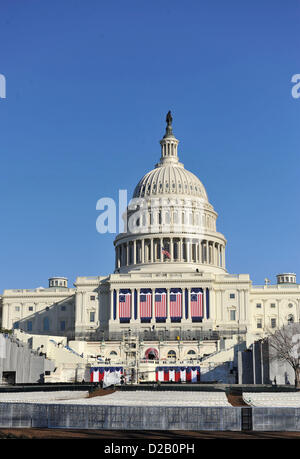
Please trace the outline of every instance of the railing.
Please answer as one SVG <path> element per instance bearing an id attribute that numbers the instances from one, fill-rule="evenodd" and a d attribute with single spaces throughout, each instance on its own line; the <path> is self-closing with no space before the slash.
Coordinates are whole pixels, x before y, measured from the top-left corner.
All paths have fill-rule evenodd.
<path id="1" fill-rule="evenodd" d="M 201 359 L 201 361 L 204 361 L 214 356 L 223 352 L 226 352 L 233 349 L 238 345 L 236 343 L 227 348 L 221 349 L 219 349 L 212 353 L 208 355 L 203 356 Z"/>
<path id="2" fill-rule="evenodd" d="M 83 358 L 83 355 L 82 355 L 75 351 L 71 348 L 68 346 L 64 346 L 64 350 L 65 349 L 77 356 Z"/>
<path id="3" fill-rule="evenodd" d="M 294 284 L 290 283 L 292 284 L 274 284 L 256 285 L 252 285 L 251 289 L 258 290 L 258 289 L 262 290 L 269 289 L 274 289 L 278 290 L 285 289 L 300 289 L 300 284 Z"/>
<path id="4" fill-rule="evenodd" d="M 149 364 L 161 366 L 164 365 L 176 366 L 185 365 L 197 365 L 201 363 L 203 359 L 203 358 L 199 359 L 185 359 L 181 360 L 175 359 L 177 360 L 171 359 L 161 359 L 157 360 L 145 359 L 141 359 L 139 360 L 139 364 Z"/>
<path id="5" fill-rule="evenodd" d="M 66 345 L 62 345 L 62 349 L 65 349 L 70 352 L 79 357 L 83 358 L 83 355 L 80 354 L 68 346 Z M 48 340 L 53 343 L 58 347 L 60 346 L 58 345 L 62 343 L 58 343 L 54 340 L 52 339 Z"/>
<path id="6" fill-rule="evenodd" d="M 171 330 L 167 330 L 163 332 L 159 332 L 153 331 L 145 333 L 142 331 L 138 331 L 133 334 L 130 338 L 136 338 L 140 341 L 206 341 L 210 340 L 215 341 L 221 338 L 228 338 L 238 334 L 242 335 L 246 333 L 246 329 L 225 329 L 223 330 L 204 330 L 186 331 L 176 332 Z M 103 339 L 113 341 L 121 341 L 126 338 L 128 338 L 128 332 L 111 332 L 103 334 Z"/>

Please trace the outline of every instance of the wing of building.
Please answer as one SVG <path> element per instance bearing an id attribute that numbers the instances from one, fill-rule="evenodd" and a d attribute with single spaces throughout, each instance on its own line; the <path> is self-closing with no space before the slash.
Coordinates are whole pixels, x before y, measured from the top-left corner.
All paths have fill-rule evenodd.
<path id="1" fill-rule="evenodd" d="M 245 342 L 252 342 L 287 323 L 300 321 L 300 289 L 294 273 L 279 274 L 274 285 L 266 279 L 262 286 L 252 285 L 249 274 L 231 274 L 226 271 L 226 237 L 217 230 L 217 213 L 210 202 L 204 184 L 178 160 L 178 142 L 173 133 L 172 118 L 169 112 L 165 134 L 160 142 L 161 150 L 159 162 L 138 181 L 131 201 L 124 216 L 125 232 L 117 235 L 114 241 L 115 259 L 114 272 L 108 276 L 78 277 L 73 288 L 68 288 L 66 278 L 50 278 L 48 288 L 38 288 L 34 290 L 4 290 L 2 297 L 2 329 L 20 329 L 27 333 L 51 336 L 64 336 L 75 343 L 84 342 L 81 348 L 90 355 L 106 358 L 121 358 L 120 343 L 125 335 L 130 333 L 138 338 L 139 342 L 148 343 L 142 347 L 140 358 L 147 358 L 152 355 L 156 358 L 183 360 L 192 356 L 198 359 L 220 351 L 221 343 L 224 338 L 242 337 Z"/>

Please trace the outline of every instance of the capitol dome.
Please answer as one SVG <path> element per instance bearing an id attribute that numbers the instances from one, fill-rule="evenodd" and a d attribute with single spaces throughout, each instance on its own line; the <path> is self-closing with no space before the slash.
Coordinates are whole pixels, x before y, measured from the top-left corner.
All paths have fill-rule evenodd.
<path id="1" fill-rule="evenodd" d="M 225 249 L 226 241 L 223 235 L 217 232 L 216 226 L 217 214 L 209 202 L 205 188 L 201 181 L 191 172 L 185 169 L 183 164 L 178 159 L 178 141 L 173 133 L 171 112 L 169 112 L 166 119 L 167 125 L 165 134 L 161 141 L 161 156 L 159 162 L 154 169 L 144 175 L 135 188 L 132 201 L 128 206 L 124 219 L 126 231 L 118 235 L 114 242 L 116 253 L 116 272 L 124 273 L 136 270 L 193 270 L 197 269 L 212 272 L 225 272 Z"/>
<path id="2" fill-rule="evenodd" d="M 160 161 L 153 170 L 144 175 L 135 188 L 133 195 L 134 199 L 139 197 L 146 198 L 152 196 L 169 195 L 178 196 L 182 195 L 187 196 L 196 196 L 208 202 L 206 191 L 200 180 L 191 172 L 185 169 L 182 163 L 179 162 L 177 150 L 179 141 L 173 136 L 171 112 L 167 116 L 167 123 L 166 134 L 160 142 L 161 146 L 161 156 Z"/>

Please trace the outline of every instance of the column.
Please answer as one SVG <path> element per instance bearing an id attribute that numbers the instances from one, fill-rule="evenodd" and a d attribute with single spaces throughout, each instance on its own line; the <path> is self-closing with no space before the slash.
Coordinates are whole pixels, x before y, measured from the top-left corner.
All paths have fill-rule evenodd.
<path id="1" fill-rule="evenodd" d="M 123 252 L 122 248 L 122 244 L 120 244 L 119 247 L 119 267 L 123 266 L 122 265 L 122 256 Z"/>
<path id="2" fill-rule="evenodd" d="M 203 263 L 204 262 L 203 257 L 202 241 L 203 240 L 199 240 L 199 259 L 200 263 Z"/>
<path id="3" fill-rule="evenodd" d="M 114 290 L 112 288 L 110 291 L 110 304 L 109 315 L 109 319 L 110 321 L 113 320 L 113 294 Z"/>
<path id="4" fill-rule="evenodd" d="M 203 292 L 203 319 L 206 320 L 207 318 L 206 303 L 206 288 L 204 287 L 202 288 Z"/>
<path id="5" fill-rule="evenodd" d="M 188 263 L 189 263 L 191 259 L 190 254 L 190 243 L 189 239 L 187 239 L 185 240 L 186 248 L 186 259 Z"/>
<path id="6" fill-rule="evenodd" d="M 114 320 L 119 321 L 119 289 L 115 289 L 116 291 L 116 319 Z"/>
<path id="7" fill-rule="evenodd" d="M 160 261 L 163 262 L 163 255 L 162 251 L 163 243 L 163 238 L 160 238 Z"/>
<path id="8" fill-rule="evenodd" d="M 119 247 L 119 267 L 123 266 L 122 265 L 122 258 L 123 252 L 122 248 L 123 248 L 122 244 L 120 244 Z"/>
<path id="9" fill-rule="evenodd" d="M 151 262 L 152 263 L 154 258 L 153 255 L 153 239 L 151 236 L 150 243 L 150 253 L 149 262 Z"/>
<path id="10" fill-rule="evenodd" d="M 136 262 L 136 240 L 134 240 L 133 243 L 133 263 L 135 266 Z"/>
<path id="11" fill-rule="evenodd" d="M 141 263 L 144 264 L 145 258 L 145 239 L 141 239 Z"/>
<path id="12" fill-rule="evenodd" d="M 152 319 L 154 323 L 155 321 L 155 289 L 152 289 Z"/>
<path id="13" fill-rule="evenodd" d="M 187 289 L 187 320 L 190 321 L 191 321 L 191 289 L 189 286 Z"/>
<path id="14" fill-rule="evenodd" d="M 215 244 L 213 240 L 212 245 L 212 264 L 215 265 Z"/>
<path id="15" fill-rule="evenodd" d="M 179 255 L 179 261 L 182 262 L 183 260 L 183 238 L 181 237 L 180 236 L 178 245 Z"/>
<path id="16" fill-rule="evenodd" d="M 125 264 L 125 259 L 126 261 L 125 254 L 126 256 L 125 251 L 125 246 L 126 248 L 125 244 L 122 244 L 121 247 L 122 248 L 121 253 L 122 257 L 121 258 L 121 266 L 124 266 Z"/>
<path id="17" fill-rule="evenodd" d="M 167 296 L 166 301 L 166 323 L 170 323 L 170 288 L 166 288 L 167 291 L 166 296 Z"/>
<path id="18" fill-rule="evenodd" d="M 225 260 L 225 246 L 223 246 L 223 267 L 224 269 L 226 265 Z"/>
<path id="19" fill-rule="evenodd" d="M 170 247 L 170 250 L 171 262 L 174 261 L 174 257 L 173 242 L 174 242 L 173 238 L 170 238 L 170 245 L 169 243 Z"/>
<path id="20" fill-rule="evenodd" d="M 221 266 L 223 269 L 224 265 L 224 258 L 223 251 L 223 247 L 222 244 L 220 248 L 221 262 Z"/>
<path id="21" fill-rule="evenodd" d="M 243 298 L 244 314 L 244 324 L 246 327 L 247 321 L 247 311 L 246 294 L 246 289 L 241 291 L 243 292 Z"/>
<path id="22" fill-rule="evenodd" d="M 140 321 L 140 288 L 137 288 L 136 290 L 137 294 L 137 314 L 136 319 L 139 323 Z M 135 290 L 135 289 L 133 290 L 134 292 Z"/>
<path id="23" fill-rule="evenodd" d="M 221 301 L 221 305 L 220 303 L 221 310 L 220 308 L 221 314 L 221 322 L 225 321 L 224 320 L 224 310 L 225 306 L 224 301 L 224 297 L 225 293 L 224 290 L 222 290 L 220 291 Z M 226 320 L 227 322 L 227 319 Z"/>
<path id="24" fill-rule="evenodd" d="M 155 289 L 151 289 L 151 301 L 152 299 L 151 304 L 151 324 L 155 324 L 156 323 L 155 318 L 155 308 L 154 304 L 155 298 Z"/>
<path id="25" fill-rule="evenodd" d="M 215 309 L 214 307 L 215 313 L 214 311 L 215 317 L 214 317 L 216 325 L 219 325 L 220 320 L 220 316 L 219 295 L 219 290 L 214 290 L 214 299 Z"/>
<path id="26" fill-rule="evenodd" d="M 6 329 L 10 328 L 8 324 L 8 308 L 9 308 L 8 304 L 3 304 L 2 323 L 3 328 L 7 328 Z"/>

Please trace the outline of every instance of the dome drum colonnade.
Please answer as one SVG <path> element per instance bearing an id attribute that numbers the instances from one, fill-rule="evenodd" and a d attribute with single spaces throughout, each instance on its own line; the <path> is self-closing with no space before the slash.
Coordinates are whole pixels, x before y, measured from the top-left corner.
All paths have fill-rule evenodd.
<path id="1" fill-rule="evenodd" d="M 171 263 L 169 262 L 185 263 L 206 264 L 225 269 L 225 248 L 224 244 L 208 239 L 199 240 L 194 237 L 182 237 L 182 235 L 175 235 L 171 237 L 165 237 L 161 235 L 161 237 L 151 237 L 139 238 L 125 242 L 119 242 L 115 249 L 116 253 L 115 260 L 115 270 L 117 271 L 121 268 L 132 268 L 136 265 L 141 265 L 155 263 Z M 166 257 L 163 252 L 162 248 L 166 249 L 170 256 Z"/>

